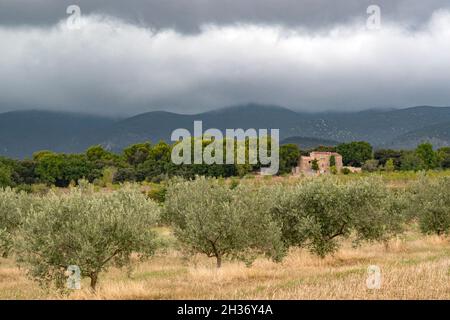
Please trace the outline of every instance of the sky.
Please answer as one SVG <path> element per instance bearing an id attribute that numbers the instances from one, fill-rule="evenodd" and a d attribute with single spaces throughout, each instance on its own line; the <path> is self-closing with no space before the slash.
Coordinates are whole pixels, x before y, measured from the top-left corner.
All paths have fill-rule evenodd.
<path id="1" fill-rule="evenodd" d="M 80 112 L 104 115 L 130 115 L 157 110 L 185 113 L 196 113 L 233 105 L 256 103 L 277 105 L 301 111 L 346 111 L 379 108 L 397 108 L 423 105 L 450 106 L 450 0 L 444 0 L 231 0 L 69 0 L 0 0 L 0 112 L 34 109 Z M 372 4 L 380 7 L 380 24 L 375 28 L 368 27 L 367 20 L 374 16 L 366 10 Z M 69 5 L 77 5 L 81 10 L 80 18 L 66 12 Z"/>

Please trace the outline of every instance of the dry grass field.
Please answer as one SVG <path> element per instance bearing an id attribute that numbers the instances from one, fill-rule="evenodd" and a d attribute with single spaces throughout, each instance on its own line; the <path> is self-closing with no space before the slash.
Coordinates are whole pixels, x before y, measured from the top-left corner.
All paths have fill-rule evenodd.
<path id="1" fill-rule="evenodd" d="M 344 243 L 343 247 L 335 256 L 324 259 L 316 258 L 304 250 L 298 249 L 292 250 L 286 259 L 279 264 L 262 259 L 257 260 L 252 267 L 247 267 L 242 263 L 227 261 L 220 270 L 215 269 L 213 260 L 200 256 L 187 258 L 175 250 L 156 255 L 152 259 L 142 263 L 136 261 L 132 273 L 125 270 L 112 269 L 101 275 L 99 287 L 95 295 L 88 290 L 88 282 L 84 280 L 81 289 L 66 296 L 44 291 L 34 282 L 27 278 L 24 270 L 19 269 L 11 259 L 0 259 L 0 299 L 450 299 L 450 240 L 437 237 L 424 237 L 414 232 L 406 234 L 402 239 L 391 240 L 388 248 L 381 244 L 365 245 L 358 248 L 352 248 L 351 243 Z M 368 290 L 366 284 L 368 265 L 378 265 L 382 271 L 382 284 L 380 290 Z"/>

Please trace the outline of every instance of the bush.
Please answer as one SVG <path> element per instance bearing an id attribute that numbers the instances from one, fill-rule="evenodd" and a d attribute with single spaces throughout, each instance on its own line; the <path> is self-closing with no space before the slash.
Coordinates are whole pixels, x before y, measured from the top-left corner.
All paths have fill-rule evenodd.
<path id="1" fill-rule="evenodd" d="M 281 238 L 281 231 L 270 215 L 270 208 L 273 204 L 273 199 L 267 188 L 253 189 L 242 184 L 231 189 L 226 183 L 221 183 L 217 180 L 200 177 L 196 180 L 171 184 L 167 190 L 165 217 L 173 226 L 175 235 L 189 252 L 200 253 L 216 258 L 217 268 L 221 267 L 223 257 L 228 257 L 238 259 L 250 264 L 258 254 L 263 253 L 277 261 L 281 259 L 284 254 Z"/>
<path id="2" fill-rule="evenodd" d="M 165 185 L 159 184 L 155 184 L 153 183 L 150 190 L 147 192 L 147 196 L 151 199 L 159 203 L 164 203 L 165 201 L 167 189 Z"/>
<path id="3" fill-rule="evenodd" d="M 370 172 L 374 172 L 378 170 L 379 162 L 378 160 L 369 159 L 363 164 L 362 169 L 364 171 Z"/>
<path id="4" fill-rule="evenodd" d="M 92 186 L 81 183 L 79 187 L 71 189 L 69 194 L 58 195 L 51 191 L 47 196 L 38 199 L 37 204 L 32 206 L 28 215 L 23 224 L 20 241 L 19 261 L 28 267 L 30 276 L 38 280 L 43 284 L 54 283 L 58 289 L 63 287 L 65 277 L 64 273 L 69 265 L 77 265 L 81 270 L 81 276 L 90 278 L 91 289 L 95 290 L 100 273 L 112 264 L 120 267 L 128 264 L 132 253 L 137 252 L 141 258 L 151 255 L 156 247 L 156 237 L 152 229 L 158 218 L 159 208 L 157 204 L 149 200 L 135 188 L 128 185 L 124 186 L 116 192 L 94 194 Z"/>
<path id="5" fill-rule="evenodd" d="M 113 183 L 118 183 L 135 181 L 136 179 L 136 174 L 134 169 L 126 167 L 127 168 L 119 168 L 114 176 L 113 181 Z"/>
<path id="6" fill-rule="evenodd" d="M 0 163 L 0 187 L 7 187 L 12 186 L 13 183 L 11 177 L 11 170 L 9 167 L 5 166 Z"/>
<path id="7" fill-rule="evenodd" d="M 16 186 L 15 185 L 14 190 L 17 192 L 23 192 L 28 193 L 28 194 L 33 192 L 33 190 L 32 185 L 25 184 L 21 184 Z"/>
<path id="8" fill-rule="evenodd" d="M 418 145 L 415 152 L 416 152 L 417 156 L 421 159 L 423 164 L 424 164 L 424 169 L 428 170 L 436 168 L 438 164 L 438 160 L 436 152 L 434 152 L 433 147 L 431 143 L 423 143 L 419 145 Z"/>
<path id="9" fill-rule="evenodd" d="M 443 177 L 433 178 L 421 177 L 417 183 L 413 186 L 413 198 L 411 202 L 411 208 L 418 218 L 421 231 L 425 234 L 435 234 L 440 235 L 449 234 L 450 230 L 450 177 Z"/>
<path id="10" fill-rule="evenodd" d="M 317 172 L 318 170 L 319 172 L 320 167 L 319 169 L 319 164 L 317 159 L 313 159 L 311 163 L 311 168 L 312 170 Z"/>
<path id="11" fill-rule="evenodd" d="M 391 202 L 394 197 L 390 195 L 385 186 L 380 179 L 359 179 L 345 184 L 334 178 L 320 178 L 306 181 L 295 186 L 291 189 L 281 193 L 280 199 L 273 209 L 274 217 L 279 220 L 282 227 L 283 240 L 287 246 L 299 246 L 308 248 L 311 252 L 321 257 L 334 252 L 339 248 L 338 238 L 345 238 L 355 233 L 355 243 L 365 240 L 384 240 L 390 235 L 400 230 L 401 218 L 401 212 L 398 207 Z"/>
<path id="12" fill-rule="evenodd" d="M 7 257 L 13 247 L 14 238 L 22 222 L 25 213 L 31 205 L 31 199 L 23 192 L 17 192 L 9 188 L 4 189 L 0 189 L 0 256 Z"/>
<path id="13" fill-rule="evenodd" d="M 46 184 L 33 184 L 31 187 L 31 193 L 38 195 L 44 195 L 48 193 L 50 189 Z"/>
<path id="14" fill-rule="evenodd" d="M 395 171 L 395 167 L 394 160 L 392 159 L 388 159 L 385 164 L 384 169 L 387 172 L 391 172 Z"/>
<path id="15" fill-rule="evenodd" d="M 331 154 L 329 162 L 330 167 L 336 167 L 336 158 L 333 154 L 332 156 Z"/>
<path id="16" fill-rule="evenodd" d="M 337 166 L 331 166 L 330 169 L 331 174 L 336 175 L 338 172 L 337 168 L 335 167 Z"/>
<path id="17" fill-rule="evenodd" d="M 113 167 L 104 167 L 102 171 L 102 175 L 101 177 L 96 179 L 95 182 L 95 184 L 101 187 L 108 187 L 112 185 L 114 181 L 115 176 L 117 172 L 117 168 Z"/>
<path id="18" fill-rule="evenodd" d="M 345 167 L 341 169 L 341 173 L 345 175 L 347 175 L 351 173 L 351 170 L 349 168 Z"/>

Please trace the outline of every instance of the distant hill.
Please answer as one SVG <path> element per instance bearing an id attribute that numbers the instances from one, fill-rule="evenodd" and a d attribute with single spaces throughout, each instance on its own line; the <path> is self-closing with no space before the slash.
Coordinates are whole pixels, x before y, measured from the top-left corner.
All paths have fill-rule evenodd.
<path id="1" fill-rule="evenodd" d="M 101 143 L 108 146 L 115 150 L 120 150 L 125 146 L 138 141 L 150 140 L 155 142 L 161 140 L 169 141 L 173 130 L 179 128 L 186 128 L 193 134 L 193 122 L 197 120 L 201 120 L 203 124 L 203 130 L 211 128 L 216 128 L 221 130 L 239 128 L 247 129 L 251 128 L 258 129 L 280 129 L 281 138 L 292 136 L 302 131 L 302 128 L 312 128 L 314 125 L 308 117 L 282 107 L 250 104 L 249 105 L 230 107 L 194 115 L 184 115 L 158 111 L 141 114 L 118 122 L 111 126 L 106 134 L 107 139 Z"/>
<path id="2" fill-rule="evenodd" d="M 391 148 L 397 148 L 401 147 L 406 148 L 413 148 L 419 144 L 423 142 L 430 142 L 437 148 L 446 146 L 450 146 L 450 122 L 441 123 L 413 130 L 396 138 L 396 139 L 391 142 Z"/>
<path id="3" fill-rule="evenodd" d="M 161 139 L 168 140 L 172 131 L 177 128 L 185 128 L 193 132 L 193 120 L 202 120 L 204 130 L 208 128 L 216 128 L 222 130 L 229 128 L 280 128 L 280 139 L 283 140 L 290 137 L 306 137 L 332 141 L 334 145 L 338 142 L 361 140 L 367 141 L 377 147 L 395 146 L 400 147 L 414 147 L 415 137 L 403 136 L 410 132 L 418 129 L 450 122 L 450 107 L 416 107 L 404 109 L 384 110 L 372 110 L 356 112 L 327 112 L 315 113 L 297 112 L 276 106 L 249 104 L 241 106 L 230 107 L 194 115 L 183 115 L 165 112 L 150 112 L 120 121 L 114 125 L 106 135 L 107 139 L 101 143 L 118 150 L 133 142 L 147 140 L 157 141 Z M 443 138 L 441 143 L 450 145 L 450 139 Z"/>
<path id="4" fill-rule="evenodd" d="M 110 118 L 76 114 L 40 111 L 31 111 L 11 112 L 0 114 L 0 155 L 20 158 L 29 156 L 36 151 L 46 149 L 62 152 L 74 153 L 83 151 L 92 144 L 101 144 L 114 151 L 119 151 L 130 144 L 149 140 L 155 142 L 162 140 L 170 141 L 170 135 L 174 129 L 185 128 L 193 133 L 193 120 L 203 120 L 203 129 L 216 128 L 221 130 L 239 128 L 247 129 L 254 128 L 280 129 L 280 138 L 283 142 L 290 141 L 306 148 L 322 144 L 331 145 L 347 141 L 366 140 L 376 147 L 413 148 L 420 141 L 428 140 L 439 145 L 450 145 L 450 107 L 418 107 L 388 110 L 371 110 L 356 112 L 325 112 L 315 113 L 297 112 L 277 106 L 248 104 L 192 115 L 186 115 L 160 111 L 144 113 L 132 117 L 116 120 Z"/>
<path id="5" fill-rule="evenodd" d="M 305 150 L 311 149 L 315 148 L 319 146 L 335 146 L 341 143 L 337 141 L 324 139 L 308 137 L 300 137 L 296 136 L 294 137 L 290 137 L 285 139 L 280 142 L 280 144 L 296 144 L 300 149 Z"/>
<path id="6" fill-rule="evenodd" d="M 17 158 L 22 158 L 27 156 L 31 156 L 34 152 L 41 150 L 51 150 L 59 152 L 69 152 L 73 153 L 85 150 L 86 146 L 98 142 L 97 136 L 108 126 L 115 122 L 112 119 L 94 116 L 72 113 L 68 113 L 41 111 L 19 111 L 0 114 L 0 155 Z"/>
<path id="7" fill-rule="evenodd" d="M 409 132 L 417 129 L 450 121 L 450 107 L 433 107 L 423 106 L 403 109 L 387 110 L 372 110 L 356 112 L 338 113 L 326 113 L 321 116 L 323 123 L 323 127 L 328 128 L 327 134 L 319 136 L 314 134 L 309 136 L 326 138 L 339 141 L 346 141 L 363 140 L 380 147 L 396 144 L 395 140 L 399 137 Z M 402 146 L 409 145 L 407 143 Z"/>

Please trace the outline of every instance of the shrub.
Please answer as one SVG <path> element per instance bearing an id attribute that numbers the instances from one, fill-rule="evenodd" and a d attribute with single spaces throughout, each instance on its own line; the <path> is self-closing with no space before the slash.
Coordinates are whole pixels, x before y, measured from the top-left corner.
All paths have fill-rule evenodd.
<path id="1" fill-rule="evenodd" d="M 136 174 L 134 169 L 126 167 L 127 168 L 119 168 L 114 176 L 113 181 L 113 183 L 118 183 L 134 181 L 136 180 Z"/>
<path id="2" fill-rule="evenodd" d="M 341 173 L 345 175 L 347 175 L 351 173 L 351 170 L 349 168 L 345 167 L 341 169 Z"/>
<path id="3" fill-rule="evenodd" d="M 337 168 L 335 167 L 337 166 L 331 166 L 330 169 L 331 174 L 336 175 L 338 172 Z"/>
<path id="4" fill-rule="evenodd" d="M 365 160 L 367 161 L 363 164 L 362 169 L 364 171 L 370 172 L 374 172 L 378 170 L 379 162 L 378 160 L 368 159 L 370 160 Z"/>
<path id="5" fill-rule="evenodd" d="M 128 185 L 124 186 L 116 192 L 94 194 L 91 186 L 81 182 L 79 187 L 71 189 L 68 195 L 60 195 L 50 192 L 47 196 L 40 198 L 37 205 L 33 205 L 23 224 L 20 241 L 19 261 L 28 267 L 30 276 L 38 280 L 43 284 L 54 282 L 57 288 L 62 288 L 65 279 L 64 272 L 69 265 L 77 265 L 81 270 L 81 276 L 90 278 L 90 287 L 95 290 L 100 272 L 113 264 L 119 267 L 127 265 L 133 252 L 137 252 L 141 258 L 147 257 L 153 253 L 156 247 L 156 237 L 152 229 L 158 218 L 159 208 L 157 204 L 149 200 L 135 188 Z"/>
<path id="6" fill-rule="evenodd" d="M 330 167 L 335 167 L 336 165 L 336 158 L 333 154 L 332 156 L 331 154 L 329 162 Z"/>
<path id="7" fill-rule="evenodd" d="M 11 170 L 9 167 L 5 166 L 0 163 L 0 187 L 5 187 L 12 186 L 13 182 L 12 183 L 11 174 L 12 176 Z"/>
<path id="8" fill-rule="evenodd" d="M 114 181 L 114 178 L 117 172 L 117 168 L 113 167 L 106 167 L 102 169 L 102 174 L 101 178 L 96 179 L 96 184 L 101 187 L 108 187 L 112 185 Z"/>
<path id="9" fill-rule="evenodd" d="M 317 172 L 318 170 L 319 172 L 320 167 L 319 169 L 319 164 L 317 159 L 313 159 L 311 163 L 311 168 L 312 170 Z"/>
<path id="10" fill-rule="evenodd" d="M 147 196 L 151 199 L 159 203 L 164 203 L 166 196 L 167 189 L 165 185 L 152 183 L 151 188 L 147 193 Z"/>
<path id="11" fill-rule="evenodd" d="M 297 185 L 281 194 L 280 199 L 274 207 L 273 211 L 275 218 L 279 220 L 282 227 L 283 240 L 287 246 L 299 246 L 308 248 L 311 252 L 321 257 L 334 252 L 339 248 L 338 238 L 346 238 L 355 232 L 355 243 L 365 240 L 385 240 L 387 236 L 399 230 L 401 221 L 399 208 L 391 202 L 393 198 L 380 179 L 359 179 L 345 184 L 334 178 L 320 178 L 306 181 Z"/>
<path id="12" fill-rule="evenodd" d="M 240 183 L 240 181 L 238 179 L 234 178 L 233 178 L 229 181 L 231 181 L 230 184 L 230 189 L 234 189 L 238 187 Z"/>
<path id="13" fill-rule="evenodd" d="M 436 168 L 438 164 L 438 160 L 436 152 L 434 152 L 433 147 L 431 143 L 423 143 L 419 145 L 418 145 L 416 149 L 416 153 L 419 158 L 421 159 L 425 169 L 427 170 Z"/>
<path id="14" fill-rule="evenodd" d="M 437 159 L 441 168 L 444 169 L 449 169 L 450 167 L 450 147 L 444 147 L 437 150 Z"/>
<path id="15" fill-rule="evenodd" d="M 418 218 L 421 231 L 425 234 L 435 234 L 440 235 L 449 234 L 450 230 L 450 177 L 441 177 L 433 178 L 421 177 L 413 188 L 413 198 L 411 202 L 411 210 L 413 210 Z"/>
<path id="16" fill-rule="evenodd" d="M 50 189 L 46 184 L 33 184 L 31 187 L 31 191 L 33 194 L 40 195 L 44 195 L 48 193 Z"/>
<path id="17" fill-rule="evenodd" d="M 33 189 L 32 190 L 32 185 L 26 184 L 22 184 L 15 186 L 14 189 L 16 192 L 19 192 L 32 193 Z"/>
<path id="18" fill-rule="evenodd" d="M 270 215 L 270 207 L 274 204 L 270 193 L 267 188 L 255 189 L 241 184 L 232 189 L 225 183 L 221 183 L 217 180 L 200 177 L 196 180 L 171 184 L 167 190 L 165 217 L 173 225 L 175 235 L 189 252 L 200 253 L 216 258 L 217 268 L 221 267 L 223 257 L 235 258 L 244 261 L 249 264 L 253 261 L 257 254 L 263 253 L 275 260 L 280 260 L 284 253 L 281 238 L 281 231 Z"/>
<path id="19" fill-rule="evenodd" d="M 13 247 L 15 235 L 21 224 L 25 213 L 29 208 L 31 204 L 31 201 L 27 194 L 23 192 L 17 192 L 9 188 L 4 189 L 0 189 L 0 256 L 7 257 Z"/>
<path id="20" fill-rule="evenodd" d="M 390 159 L 387 160 L 385 164 L 384 168 L 386 172 L 391 172 L 395 171 L 395 165 L 394 160 L 390 158 Z"/>
<path id="21" fill-rule="evenodd" d="M 400 161 L 401 161 L 400 169 L 404 171 L 416 171 L 425 169 L 426 167 L 423 161 L 417 154 L 415 151 L 403 151 L 402 154 Z"/>

